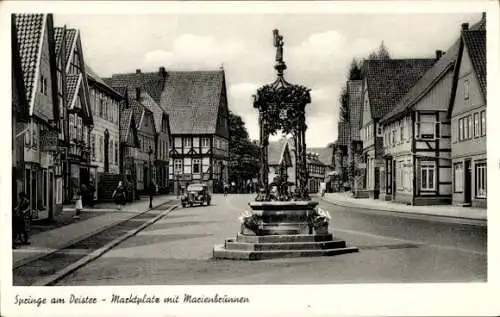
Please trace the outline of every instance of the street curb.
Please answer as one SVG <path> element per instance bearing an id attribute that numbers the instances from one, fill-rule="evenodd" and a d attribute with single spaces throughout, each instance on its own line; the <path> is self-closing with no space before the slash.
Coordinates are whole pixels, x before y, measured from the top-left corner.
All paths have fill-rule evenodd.
<path id="1" fill-rule="evenodd" d="M 338 206 L 350 208 L 358 208 L 362 209 L 379 211 L 386 212 L 391 212 L 400 214 L 404 214 L 419 215 L 436 217 L 452 219 L 456 219 L 473 221 L 482 222 L 487 226 L 487 219 L 475 218 L 456 216 L 441 215 L 428 213 L 420 213 L 408 211 L 401 211 L 386 209 L 382 209 L 375 207 L 354 204 L 341 202 L 328 199 L 323 197 L 322 200 Z"/>
<path id="2" fill-rule="evenodd" d="M 23 259 L 18 261 L 18 263 L 13 264 L 12 270 L 16 269 L 31 262 L 35 261 L 43 257 L 51 254 L 67 247 L 78 242 L 88 238 L 93 235 L 97 234 L 105 230 L 122 222 L 130 220 L 132 218 L 139 216 L 148 212 L 154 209 L 163 206 L 175 200 L 170 200 L 155 206 L 152 208 L 148 208 L 142 212 L 138 213 L 130 213 L 130 217 L 129 217 L 117 222 L 111 223 L 105 226 L 97 228 L 97 229 L 92 231 L 88 233 L 75 238 L 47 253 L 37 254 L 32 255 L 34 256 L 28 256 Z"/>
<path id="3" fill-rule="evenodd" d="M 31 286 L 50 286 L 54 284 L 58 281 L 80 268 L 96 259 L 117 245 L 138 233 L 167 215 L 179 206 L 179 204 L 177 204 L 159 214 L 158 216 L 147 221 L 143 224 L 137 228 L 132 230 L 110 242 L 104 246 L 94 251 L 76 262 L 71 264 L 59 271 L 55 273 L 50 276 L 36 282 Z"/>

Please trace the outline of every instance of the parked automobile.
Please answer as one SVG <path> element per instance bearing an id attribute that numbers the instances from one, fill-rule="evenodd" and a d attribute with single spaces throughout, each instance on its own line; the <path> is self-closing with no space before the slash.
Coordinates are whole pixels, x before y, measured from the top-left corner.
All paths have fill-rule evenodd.
<path id="1" fill-rule="evenodd" d="M 183 207 L 190 206 L 190 207 L 196 204 L 201 205 L 210 205 L 211 197 L 208 190 L 208 186 L 205 184 L 190 184 L 187 188 L 181 199 L 181 203 Z"/>

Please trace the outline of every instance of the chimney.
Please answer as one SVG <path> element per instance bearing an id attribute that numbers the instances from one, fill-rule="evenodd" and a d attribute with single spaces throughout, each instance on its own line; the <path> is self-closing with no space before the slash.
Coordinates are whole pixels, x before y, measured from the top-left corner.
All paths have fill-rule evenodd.
<path id="1" fill-rule="evenodd" d="M 140 74 L 141 73 L 141 69 L 136 69 L 136 74 Z"/>
<path id="2" fill-rule="evenodd" d="M 443 51 L 441 50 L 436 50 L 435 52 L 436 56 L 436 60 L 439 60 L 443 55 Z"/>
<path id="3" fill-rule="evenodd" d="M 166 77 L 166 71 L 165 67 L 159 67 L 159 75 L 164 78 Z"/>
<path id="4" fill-rule="evenodd" d="M 141 89 L 140 87 L 136 87 L 136 100 L 140 101 L 141 99 Z"/>
<path id="5" fill-rule="evenodd" d="M 461 28 L 462 26 L 462 31 L 467 31 L 469 27 L 469 23 L 462 23 Z"/>

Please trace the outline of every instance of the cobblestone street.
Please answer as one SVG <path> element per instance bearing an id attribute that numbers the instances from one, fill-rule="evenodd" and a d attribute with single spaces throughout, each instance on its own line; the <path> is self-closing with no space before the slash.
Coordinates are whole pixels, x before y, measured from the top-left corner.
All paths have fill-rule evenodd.
<path id="1" fill-rule="evenodd" d="M 475 224 L 454 224 L 436 220 L 426 216 L 413 217 L 387 212 L 379 212 L 341 207 L 322 201 L 321 207 L 329 210 L 332 217 L 330 228 L 334 235 L 359 248 L 361 252 L 330 257 L 264 260 L 247 262 L 243 261 L 215 260 L 211 259 L 213 245 L 223 243 L 226 238 L 234 237 L 239 228 L 238 216 L 247 207 L 247 203 L 253 199 L 253 195 L 214 195 L 212 205 L 207 207 L 178 208 L 138 234 L 120 244 L 96 260 L 63 279 L 57 285 L 124 285 L 179 284 L 279 284 L 313 283 L 438 282 L 466 282 L 486 280 L 486 227 Z"/>

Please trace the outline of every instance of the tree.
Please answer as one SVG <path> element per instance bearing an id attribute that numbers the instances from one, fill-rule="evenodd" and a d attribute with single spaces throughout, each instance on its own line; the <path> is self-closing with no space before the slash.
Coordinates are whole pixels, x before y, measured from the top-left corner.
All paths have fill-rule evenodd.
<path id="1" fill-rule="evenodd" d="M 229 180 L 241 186 L 244 181 L 257 177 L 260 167 L 260 162 L 259 158 L 260 154 L 258 145 L 250 140 L 243 118 L 229 111 L 229 132 L 230 136 L 229 145 L 229 166 L 228 171 Z"/>
<path id="2" fill-rule="evenodd" d="M 382 41 L 379 47 L 377 55 L 378 57 L 378 59 L 391 59 L 390 54 L 383 41 Z"/>
<path id="3" fill-rule="evenodd" d="M 360 66 L 358 62 L 354 57 L 353 59 L 350 66 L 349 73 L 349 80 L 360 80 L 361 78 L 361 71 Z"/>

